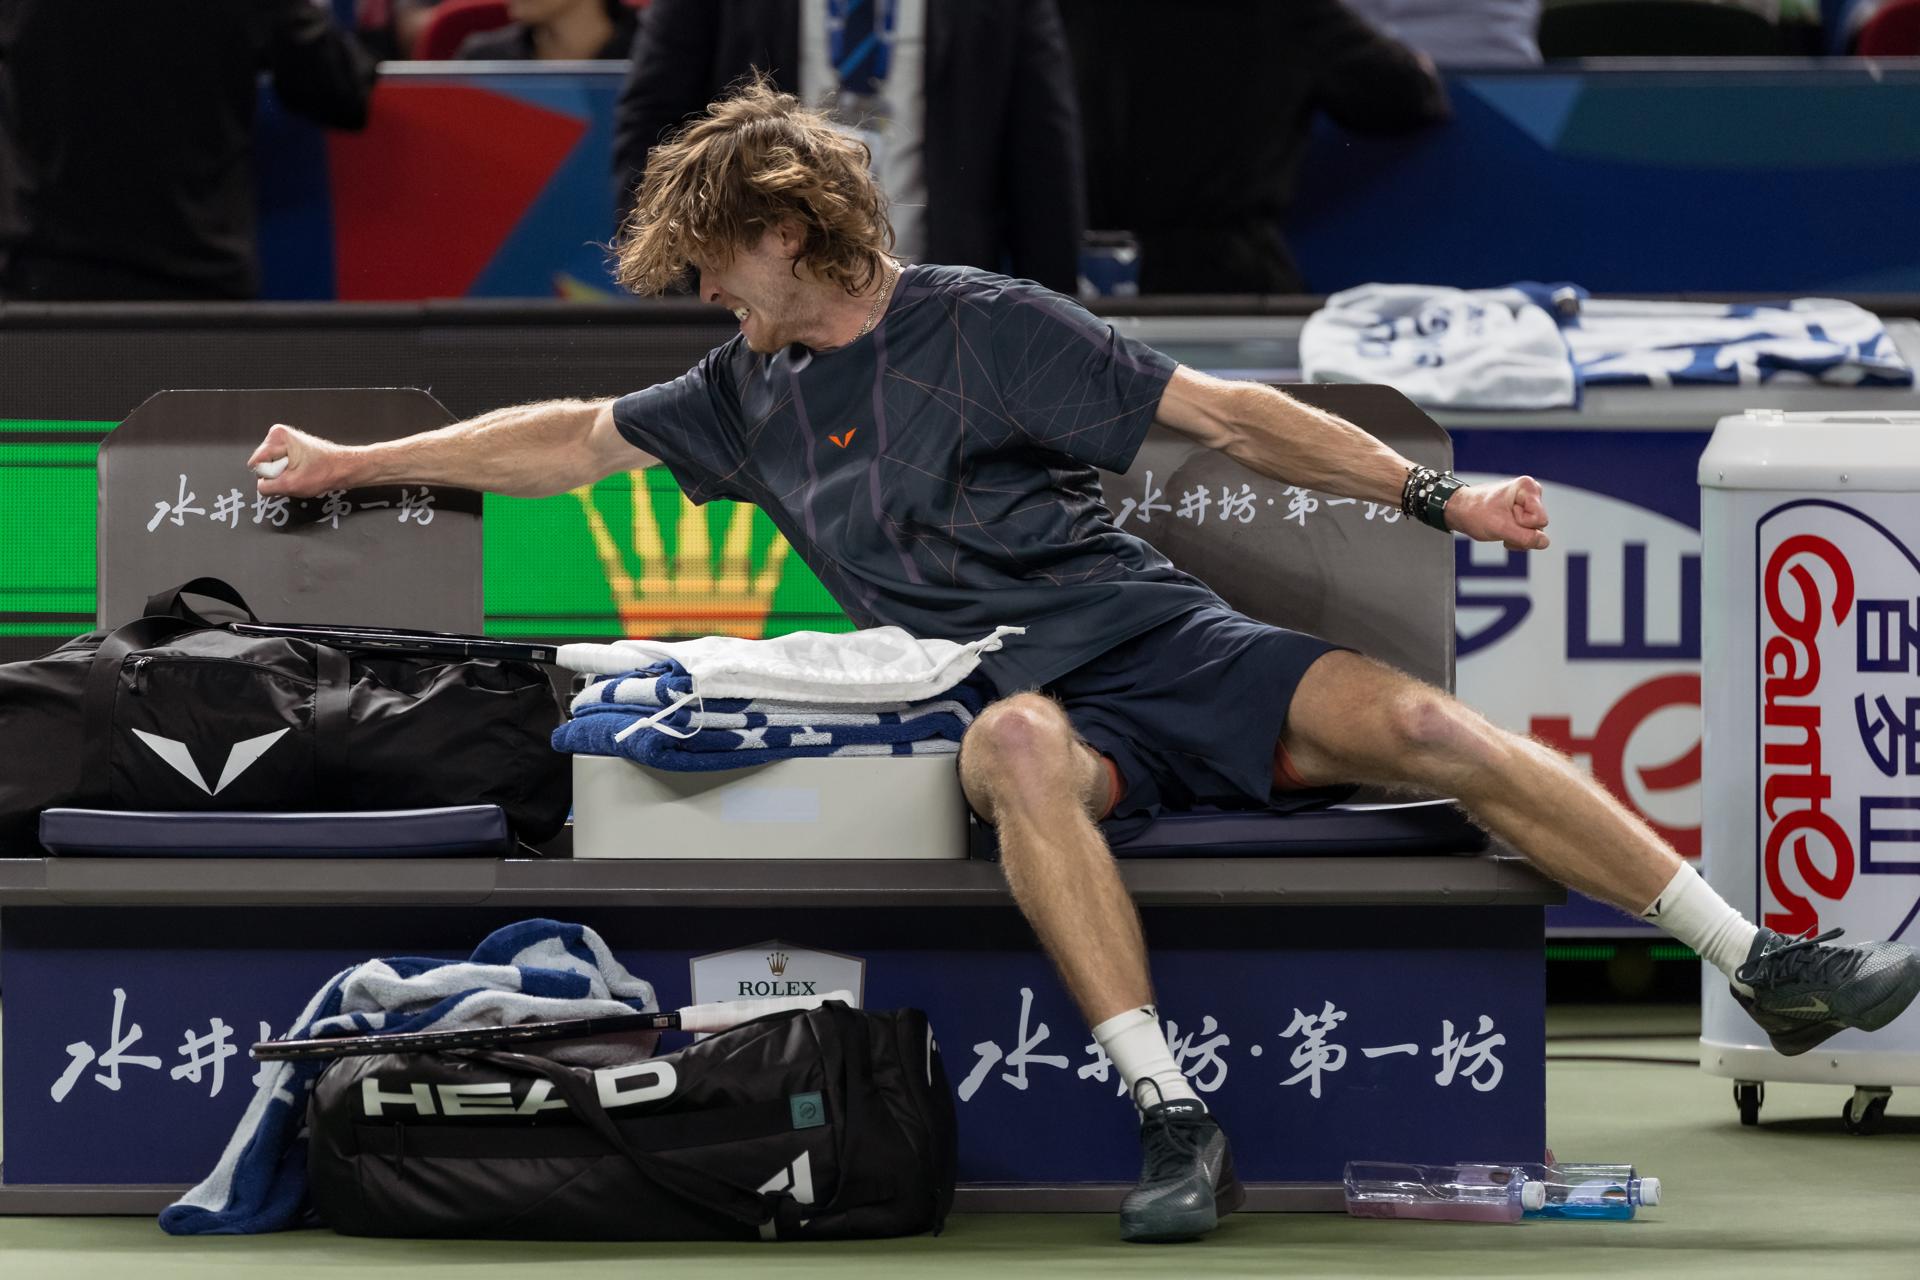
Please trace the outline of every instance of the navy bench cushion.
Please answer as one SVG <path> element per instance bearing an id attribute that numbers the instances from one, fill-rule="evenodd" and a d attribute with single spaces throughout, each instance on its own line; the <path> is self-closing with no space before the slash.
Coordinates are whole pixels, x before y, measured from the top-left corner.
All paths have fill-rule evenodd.
<path id="1" fill-rule="evenodd" d="M 1100 824 L 1117 858 L 1180 857 L 1271 857 L 1345 855 L 1474 854 L 1486 849 L 1487 837 L 1449 799 L 1390 805 L 1342 805 L 1286 811 L 1205 809 L 1164 813 L 1154 818 L 1131 818 Z M 997 861 L 998 848 L 991 828 L 974 821 L 972 856 Z"/>
<path id="2" fill-rule="evenodd" d="M 407 810 L 299 813 L 114 811 L 58 808 L 44 811 L 40 824 L 40 842 L 55 855 L 186 857 L 415 857 L 510 855 L 517 848 L 502 809 L 494 804 Z"/>

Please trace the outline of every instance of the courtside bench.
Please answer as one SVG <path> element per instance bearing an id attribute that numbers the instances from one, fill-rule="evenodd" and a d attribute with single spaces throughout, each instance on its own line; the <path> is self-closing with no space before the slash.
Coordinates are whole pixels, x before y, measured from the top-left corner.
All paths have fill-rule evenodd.
<path id="1" fill-rule="evenodd" d="M 246 1045 L 286 1026 L 315 989 L 340 969 L 376 954 L 463 956 L 493 927 L 538 914 L 591 924 L 669 1008 L 693 997 L 695 963 L 718 963 L 773 987 L 857 977 L 869 1007 L 916 1005 L 930 1013 L 959 1102 L 961 1209 L 1111 1209 L 1137 1173 L 1138 1148 L 1121 1090 L 989 861 L 486 858 L 161 857 L 0 858 L 0 1213 L 151 1213 L 210 1169 L 252 1092 Z M 1142 909 L 1157 990 L 1176 1054 L 1228 1129 L 1254 1209 L 1335 1209 L 1346 1159 L 1537 1160 L 1545 1149 L 1543 909 L 1564 895 L 1523 863 L 1442 820 L 1424 852 L 1416 839 L 1360 850 L 1306 821 L 1283 855 L 1222 836 L 1231 858 L 1200 850 L 1122 860 L 1122 874 Z M 1280 520 L 1225 527 L 1216 542 L 1168 520 L 1145 532 L 1245 611 L 1341 639 L 1443 684 L 1451 675 L 1451 550 L 1446 539 L 1359 518 L 1294 538 Z M 192 447 L 231 452 L 233 433 L 286 419 L 350 440 L 352 427 L 398 435 L 445 419 L 400 406 L 370 414 L 359 393 L 244 393 L 244 403 L 181 405 L 200 433 L 186 450 L 173 433 L 165 467 L 193 466 Z M 1407 402 L 1380 388 L 1312 388 L 1327 407 L 1367 421 L 1413 459 L 1446 466 L 1446 437 Z M 1134 466 L 1167 486 L 1232 483 L 1231 461 L 1156 434 Z M 252 598 L 297 579 L 275 574 L 196 559 L 192 571 L 226 576 Z M 102 615 L 115 582 L 150 591 L 151 569 L 112 573 L 112 507 L 103 503 Z M 365 622 L 477 629 L 478 566 L 471 575 L 473 621 L 357 613 Z M 354 617 L 322 599 L 287 597 L 283 616 Z M 130 419 L 113 447 L 138 445 Z M 1392 535 L 1388 556 L 1366 541 Z"/>

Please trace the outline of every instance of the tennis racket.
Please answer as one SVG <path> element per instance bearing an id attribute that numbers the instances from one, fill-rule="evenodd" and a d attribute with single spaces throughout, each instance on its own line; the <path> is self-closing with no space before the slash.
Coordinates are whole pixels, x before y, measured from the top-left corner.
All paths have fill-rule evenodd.
<path id="1" fill-rule="evenodd" d="M 355 1035 L 259 1042 L 252 1045 L 252 1056 L 259 1061 L 308 1060 L 467 1048 L 485 1048 L 631 1032 L 677 1030 L 699 1033 L 719 1032 L 769 1014 L 816 1008 L 830 999 L 853 1005 L 855 997 L 844 989 L 818 995 L 699 1004 L 665 1012 L 616 1015 L 409 1033 Z"/>

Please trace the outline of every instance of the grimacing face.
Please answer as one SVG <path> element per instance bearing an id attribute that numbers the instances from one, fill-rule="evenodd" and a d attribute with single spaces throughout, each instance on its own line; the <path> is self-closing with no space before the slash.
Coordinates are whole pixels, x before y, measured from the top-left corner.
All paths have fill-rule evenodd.
<path id="1" fill-rule="evenodd" d="M 809 285 L 793 273 L 792 261 L 798 246 L 790 244 L 792 238 L 778 229 L 768 229 L 754 246 L 738 251 L 725 261 L 696 262 L 699 297 L 733 311 L 750 349 L 760 353 L 771 353 L 802 339 L 815 310 L 808 302 Z"/>

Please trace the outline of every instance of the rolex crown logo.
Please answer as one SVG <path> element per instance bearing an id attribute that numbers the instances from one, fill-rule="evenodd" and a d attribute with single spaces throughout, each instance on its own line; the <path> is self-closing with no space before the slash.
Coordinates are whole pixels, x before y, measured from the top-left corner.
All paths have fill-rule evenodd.
<path id="1" fill-rule="evenodd" d="M 766 957 L 771 975 L 776 977 L 783 976 L 789 961 L 788 955 L 783 952 L 775 952 Z"/>
<path id="2" fill-rule="evenodd" d="M 673 549 L 669 552 L 645 471 L 629 471 L 632 492 L 631 549 L 623 552 L 594 500 L 591 485 L 571 491 L 582 507 L 598 558 L 626 634 L 653 637 L 717 634 L 748 638 L 762 638 L 790 545 L 776 533 L 757 569 L 751 565 L 755 508 L 747 503 L 730 503 L 719 556 L 714 556 L 708 516 L 675 487 L 672 510 Z M 628 570 L 630 559 L 638 564 L 638 572 Z"/>

